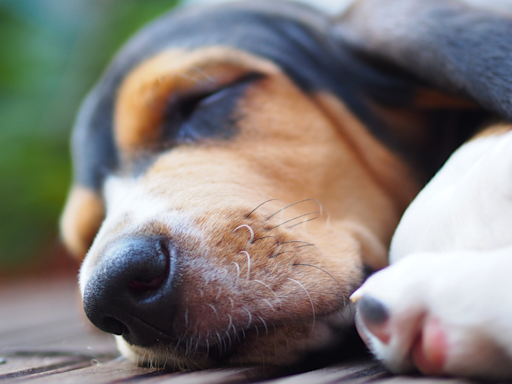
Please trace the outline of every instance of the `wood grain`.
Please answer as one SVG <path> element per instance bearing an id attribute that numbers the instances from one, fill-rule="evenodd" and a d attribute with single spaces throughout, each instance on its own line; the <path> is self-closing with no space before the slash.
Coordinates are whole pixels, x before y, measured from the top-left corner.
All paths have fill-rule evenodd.
<path id="1" fill-rule="evenodd" d="M 216 369 L 193 372 L 176 372 L 137 367 L 119 356 L 113 338 L 94 329 L 89 323 L 82 311 L 76 281 L 72 278 L 55 278 L 51 279 L 27 280 L 0 284 L 0 382 L 20 382 L 33 384 L 59 383 L 116 383 L 229 384 L 256 383 L 266 377 L 265 384 L 332 384 L 336 383 L 353 384 L 367 383 L 388 384 L 414 383 L 421 384 L 466 384 L 471 382 L 458 379 L 392 376 L 378 363 L 369 358 L 344 362 L 307 372 L 268 379 L 270 372 L 255 368 L 236 368 Z"/>

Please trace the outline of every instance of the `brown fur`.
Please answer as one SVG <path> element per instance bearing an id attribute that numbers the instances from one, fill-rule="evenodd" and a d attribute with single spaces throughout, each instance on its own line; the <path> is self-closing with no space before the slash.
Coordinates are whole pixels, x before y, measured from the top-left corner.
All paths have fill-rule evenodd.
<path id="1" fill-rule="evenodd" d="M 498 124 L 490 126 L 491 127 L 486 127 L 483 129 L 473 137 L 472 137 L 470 141 L 480 138 L 488 137 L 493 136 L 500 136 L 511 130 L 512 130 L 512 125 L 504 123 L 500 124 Z"/>
<path id="2" fill-rule="evenodd" d="M 96 234 L 105 216 L 104 207 L 100 197 L 93 191 L 75 185 L 72 189 L 69 195 L 65 210 L 60 222 L 61 235 L 66 246 L 75 258 L 82 260 L 91 245 Z"/>

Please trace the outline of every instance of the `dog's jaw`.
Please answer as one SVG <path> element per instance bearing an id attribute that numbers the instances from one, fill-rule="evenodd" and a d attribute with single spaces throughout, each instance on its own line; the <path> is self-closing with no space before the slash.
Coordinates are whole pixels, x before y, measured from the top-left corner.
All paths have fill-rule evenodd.
<path id="1" fill-rule="evenodd" d="M 338 312 L 327 316 L 317 317 L 314 326 L 311 322 L 302 324 L 304 332 L 308 337 L 298 338 L 288 334 L 288 328 L 284 326 L 272 327 L 272 333 L 267 334 L 263 328 L 259 344 L 253 334 L 252 340 L 245 341 L 234 350 L 227 359 L 223 360 L 223 364 L 235 366 L 244 365 L 262 365 L 283 366 L 296 363 L 304 358 L 305 353 L 325 350 L 336 346 L 343 341 L 346 329 L 352 325 L 355 311 L 350 303 Z M 150 348 L 141 347 L 130 345 L 120 336 L 115 336 L 117 346 L 121 354 L 140 366 L 165 367 L 177 370 L 203 369 L 217 366 L 219 362 L 215 359 L 211 359 L 208 355 L 203 353 L 205 349 L 214 349 L 215 343 L 210 347 L 206 340 L 199 344 L 199 340 L 187 340 L 182 342 L 188 344 L 188 351 L 178 352 L 174 346 L 157 346 Z M 269 347 L 262 350 L 261 343 L 263 339 Z"/>

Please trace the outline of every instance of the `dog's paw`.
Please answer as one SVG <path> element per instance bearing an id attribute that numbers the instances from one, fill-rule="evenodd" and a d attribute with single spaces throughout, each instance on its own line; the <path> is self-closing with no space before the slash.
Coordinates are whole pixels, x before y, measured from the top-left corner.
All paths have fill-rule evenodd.
<path id="1" fill-rule="evenodd" d="M 421 253 L 411 255 L 370 277 L 361 288 L 352 295 L 352 300 L 358 301 L 356 320 L 358 331 L 374 354 L 391 370 L 397 373 L 411 372 L 417 369 L 424 374 L 495 378 L 511 378 L 512 373 L 512 279 L 509 274 L 512 269 L 512 247 L 495 252 Z"/>
<path id="2" fill-rule="evenodd" d="M 511 244 L 510 229 L 512 225 L 512 131 L 499 135 L 478 138 L 464 145 L 455 152 L 437 174 L 425 187 L 406 210 L 394 235 L 391 246 L 390 259 L 393 263 L 408 255 L 422 251 L 440 252 L 466 250 L 476 250 L 480 251 L 504 248 Z"/>

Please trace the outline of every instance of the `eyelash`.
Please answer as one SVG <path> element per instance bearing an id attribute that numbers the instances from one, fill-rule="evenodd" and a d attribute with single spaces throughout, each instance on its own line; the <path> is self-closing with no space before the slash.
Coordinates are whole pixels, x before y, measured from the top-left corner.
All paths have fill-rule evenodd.
<path id="1" fill-rule="evenodd" d="M 164 140 L 169 143 L 190 142 L 194 142 L 204 138 L 214 137 L 225 138 L 231 137 L 232 131 L 234 129 L 231 117 L 232 113 L 236 108 L 236 103 L 247 87 L 263 76 L 261 75 L 252 73 L 235 82 L 222 87 L 215 91 L 195 96 L 191 96 L 170 103 L 167 113 L 163 120 L 162 133 Z M 204 112 L 204 117 L 200 112 Z"/>

